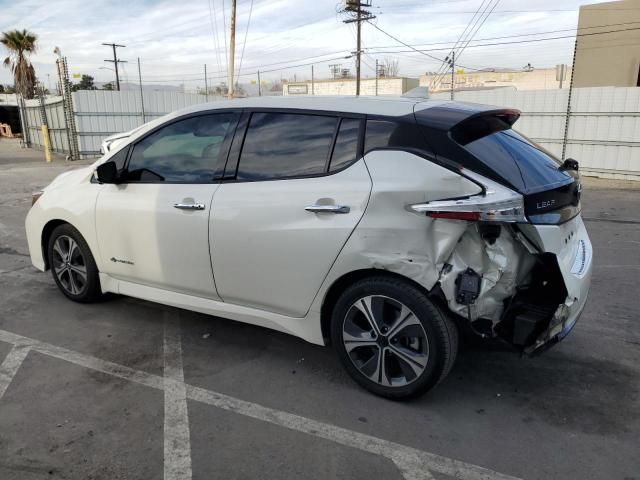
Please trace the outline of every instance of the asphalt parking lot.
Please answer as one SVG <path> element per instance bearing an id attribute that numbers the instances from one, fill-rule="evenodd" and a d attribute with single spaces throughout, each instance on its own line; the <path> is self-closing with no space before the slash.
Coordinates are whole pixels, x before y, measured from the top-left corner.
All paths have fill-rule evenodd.
<path id="1" fill-rule="evenodd" d="M 15 144 L 0 139 L 0 479 L 214 479 L 296 478 L 471 479 L 513 478 L 640 479 L 640 289 L 640 186 L 615 182 L 588 180 L 583 196 L 584 216 L 594 246 L 595 266 L 590 300 L 578 325 L 565 341 L 536 359 L 523 359 L 498 344 L 464 346 L 451 374 L 435 391 L 414 402 L 398 403 L 378 398 L 357 387 L 342 369 L 332 351 L 273 331 L 124 297 L 92 305 L 75 305 L 59 293 L 49 273 L 40 273 L 30 266 L 23 223 L 30 204 L 30 194 L 67 169 L 78 167 L 60 160 L 45 165 L 38 153 L 19 151 Z"/>

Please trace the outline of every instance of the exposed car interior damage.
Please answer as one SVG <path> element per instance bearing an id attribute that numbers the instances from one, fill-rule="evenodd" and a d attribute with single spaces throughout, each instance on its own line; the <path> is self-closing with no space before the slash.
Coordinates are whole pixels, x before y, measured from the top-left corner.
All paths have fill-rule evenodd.
<path id="1" fill-rule="evenodd" d="M 533 346 L 538 338 L 551 327 L 555 314 L 567 298 L 567 291 L 555 255 L 551 253 L 537 253 L 515 227 L 506 224 L 470 223 L 446 262 L 440 266 L 439 285 L 451 312 L 458 316 L 460 322 L 467 322 L 473 332 L 483 337 L 498 337 L 524 351 Z"/>

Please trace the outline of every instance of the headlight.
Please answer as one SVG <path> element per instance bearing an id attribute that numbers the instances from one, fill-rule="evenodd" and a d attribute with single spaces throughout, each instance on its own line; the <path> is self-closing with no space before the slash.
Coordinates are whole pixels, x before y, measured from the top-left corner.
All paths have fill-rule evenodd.
<path id="1" fill-rule="evenodd" d="M 44 191 L 38 191 L 33 193 L 32 194 L 32 206 L 37 202 L 39 198 L 43 195 Z"/>

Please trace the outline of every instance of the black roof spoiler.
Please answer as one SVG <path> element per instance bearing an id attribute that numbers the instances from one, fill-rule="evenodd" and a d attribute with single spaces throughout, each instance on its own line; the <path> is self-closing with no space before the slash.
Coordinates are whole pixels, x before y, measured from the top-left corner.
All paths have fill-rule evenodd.
<path id="1" fill-rule="evenodd" d="M 443 105 L 425 108 L 421 109 L 418 103 L 414 109 L 414 113 L 418 123 L 425 126 L 436 129 L 461 133 L 462 131 L 488 123 L 498 130 L 510 128 L 516 122 L 520 116 L 520 111 L 516 109 L 504 108 L 497 108 L 493 106 L 478 104 L 458 102 L 452 102 Z"/>

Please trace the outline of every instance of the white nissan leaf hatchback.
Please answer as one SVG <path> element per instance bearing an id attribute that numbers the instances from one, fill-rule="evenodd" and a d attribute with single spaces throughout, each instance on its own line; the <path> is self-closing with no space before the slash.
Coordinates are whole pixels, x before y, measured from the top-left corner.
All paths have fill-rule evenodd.
<path id="1" fill-rule="evenodd" d="M 131 133 L 92 166 L 62 174 L 35 196 L 26 224 L 31 260 L 40 271 L 50 269 L 60 290 L 71 300 L 89 303 L 108 291 L 279 330 L 320 345 L 331 343 L 349 374 L 365 389 L 390 398 L 412 397 L 431 389 L 447 375 L 456 358 L 459 332 L 503 340 L 525 354 L 534 354 L 561 340 L 572 329 L 586 302 L 592 267 L 592 247 L 580 215 L 580 182 L 577 162 L 568 159 L 564 164 L 511 128 L 520 112 L 481 105 L 410 98 L 271 97 L 236 100 L 192 107 L 160 118 Z"/>

